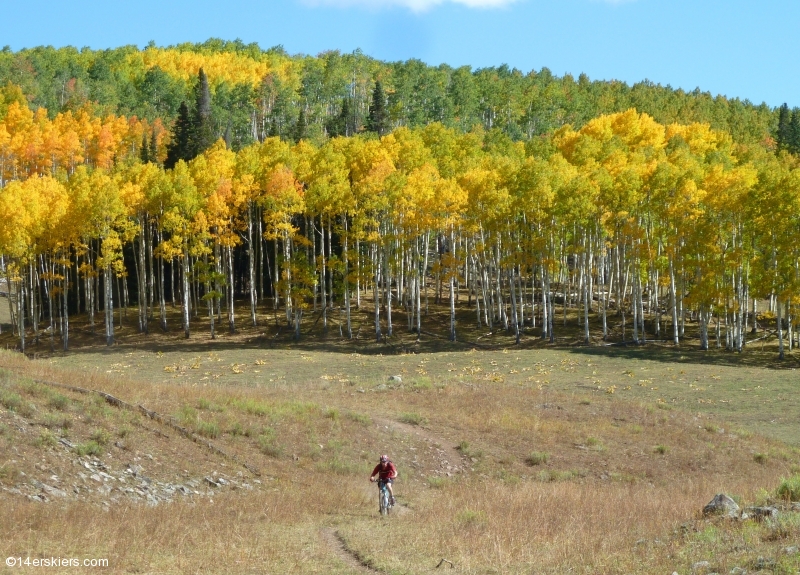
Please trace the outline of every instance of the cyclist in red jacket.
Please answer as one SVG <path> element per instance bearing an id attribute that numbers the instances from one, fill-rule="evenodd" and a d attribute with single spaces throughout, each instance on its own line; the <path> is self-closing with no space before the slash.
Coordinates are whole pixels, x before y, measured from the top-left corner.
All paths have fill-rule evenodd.
<path id="1" fill-rule="evenodd" d="M 379 462 L 374 469 L 370 477 L 370 482 L 374 482 L 377 476 L 378 480 L 385 482 L 389 491 L 391 505 L 395 505 L 395 499 L 393 495 L 393 490 L 392 485 L 393 481 L 397 476 L 397 470 L 393 462 L 389 460 L 388 455 L 383 454 L 380 458 Z"/>

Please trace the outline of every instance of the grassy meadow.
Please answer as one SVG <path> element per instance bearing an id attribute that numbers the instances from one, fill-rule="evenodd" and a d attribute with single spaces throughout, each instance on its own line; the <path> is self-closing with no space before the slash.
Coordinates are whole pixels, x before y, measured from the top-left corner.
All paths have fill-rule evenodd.
<path id="1" fill-rule="evenodd" d="M 44 339 L 31 360 L 10 351 L 0 352 L 0 489 L 4 520 L 0 524 L 0 552 L 8 556 L 108 557 L 108 572 L 121 573 L 460 573 L 691 573 L 696 563 L 707 560 L 706 572 L 728 573 L 737 566 L 750 572 L 798 573 L 800 555 L 791 550 L 800 540 L 800 514 L 786 510 L 777 521 L 735 522 L 702 518 L 701 509 L 718 492 L 728 493 L 743 505 L 782 503 L 775 493 L 782 481 L 800 474 L 800 409 L 793 359 L 776 366 L 772 350 L 749 349 L 744 355 L 651 345 L 639 347 L 545 346 L 531 335 L 517 348 L 511 338 L 465 330 L 462 343 L 450 344 L 432 335 L 398 335 L 385 343 L 342 340 L 333 328 L 328 336 L 293 341 L 271 323 L 212 341 L 198 328 L 187 342 L 174 333 L 140 336 L 129 326 L 120 331 L 120 343 L 108 349 L 84 332 L 71 353 L 51 353 Z M 78 474 L 86 462 L 101 462 L 111 476 L 136 462 L 156 482 L 200 481 L 196 494 L 152 506 L 131 501 L 116 481 L 102 493 Z M 401 471 L 395 489 L 399 504 L 388 519 L 378 516 L 377 489 L 366 480 L 380 453 L 386 452 Z M 53 386 L 47 382 L 104 392 L 162 415 L 201 441 L 195 441 L 137 410 L 121 409 L 99 396 Z M 43 503 L 18 495 L 34 481 L 58 485 L 69 494 Z M 203 486 L 204 477 L 227 477 L 231 487 Z M 0 565 L 0 573 L 20 572 Z"/>

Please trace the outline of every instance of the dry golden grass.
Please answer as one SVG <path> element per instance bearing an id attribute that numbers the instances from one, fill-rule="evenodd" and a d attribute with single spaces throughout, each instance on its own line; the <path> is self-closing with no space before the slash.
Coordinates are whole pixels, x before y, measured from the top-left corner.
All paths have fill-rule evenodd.
<path id="1" fill-rule="evenodd" d="M 320 529 L 337 531 L 353 554 L 383 573 L 430 573 L 443 556 L 456 564 L 458 573 L 622 573 L 685 572 L 693 562 L 709 559 L 729 569 L 762 555 L 775 557 L 800 536 L 800 521 L 777 533 L 769 526 L 725 526 L 700 520 L 699 510 L 716 492 L 724 491 L 746 502 L 763 502 L 782 477 L 800 472 L 798 449 L 739 429 L 734 434 L 726 421 L 653 395 L 623 390 L 631 378 L 616 360 L 537 351 L 420 354 L 383 357 L 301 350 L 223 349 L 210 352 L 176 348 L 159 353 L 122 347 L 109 352 L 76 354 L 56 361 L 32 361 L 10 353 L 0 353 L 0 391 L 15 393 L 37 408 L 28 412 L 1 410 L 0 486 L 8 488 L 35 478 L 45 482 L 51 473 L 68 476 L 78 456 L 35 439 L 42 428 L 58 436 L 57 418 L 71 419 L 66 434 L 73 443 L 125 431 L 122 449 L 108 443 L 100 457 L 110 468 L 147 453 L 147 472 L 160 481 L 222 472 L 256 481 L 242 466 L 225 459 L 135 413 L 119 411 L 90 396 L 41 388 L 29 382 L 38 379 L 100 390 L 170 416 L 195 432 L 216 425 L 213 444 L 262 471 L 254 490 L 228 490 L 151 507 L 122 499 L 104 509 L 101 498 L 86 492 L 81 500 L 55 500 L 43 505 L 0 490 L 5 519 L 0 525 L 0 549 L 7 555 L 109 557 L 112 573 L 352 573 Z M 401 504 L 387 521 L 378 518 L 375 488 L 365 481 L 379 453 L 388 451 L 402 472 L 395 489 Z M 654 369 L 654 365 L 628 360 L 634 371 Z M 781 558 L 787 569 L 797 569 L 799 559 Z M 386 375 L 403 373 L 403 383 L 386 382 Z M 21 421 L 37 433 L 16 431 Z M 530 464 L 532 452 L 547 455 Z"/>

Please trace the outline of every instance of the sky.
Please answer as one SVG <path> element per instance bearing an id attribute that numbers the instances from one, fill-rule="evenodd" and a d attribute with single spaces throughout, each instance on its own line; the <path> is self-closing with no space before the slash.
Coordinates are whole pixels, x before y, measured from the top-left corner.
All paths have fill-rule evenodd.
<path id="1" fill-rule="evenodd" d="M 229 0 L 148 0 L 128 1 L 91 0 L 20 2 L 1 0 L 0 43 L 14 50 L 42 45 L 108 48 L 131 44 L 144 47 L 150 40 L 161 46 L 187 42 L 201 42 L 211 37 L 258 43 L 263 49 L 281 44 L 287 52 L 315 55 L 326 50 L 352 51 L 358 49 L 375 58 L 392 61 L 416 58 L 430 64 L 468 65 L 477 68 L 506 64 L 526 72 L 547 67 L 556 75 L 586 73 L 591 79 L 624 81 L 631 84 L 645 79 L 675 88 L 706 91 L 779 107 L 783 102 L 800 107 L 800 59 L 796 58 L 800 5 L 797 0 Z"/>

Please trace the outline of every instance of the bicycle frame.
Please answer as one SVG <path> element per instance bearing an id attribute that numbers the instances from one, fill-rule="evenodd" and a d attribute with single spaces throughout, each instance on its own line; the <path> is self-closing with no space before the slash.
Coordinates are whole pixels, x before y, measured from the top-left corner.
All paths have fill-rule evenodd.
<path id="1" fill-rule="evenodd" d="M 379 493 L 379 499 L 380 511 L 381 515 L 388 515 L 392 506 L 391 507 L 390 498 L 388 487 L 388 483 L 379 479 L 378 483 Z"/>

